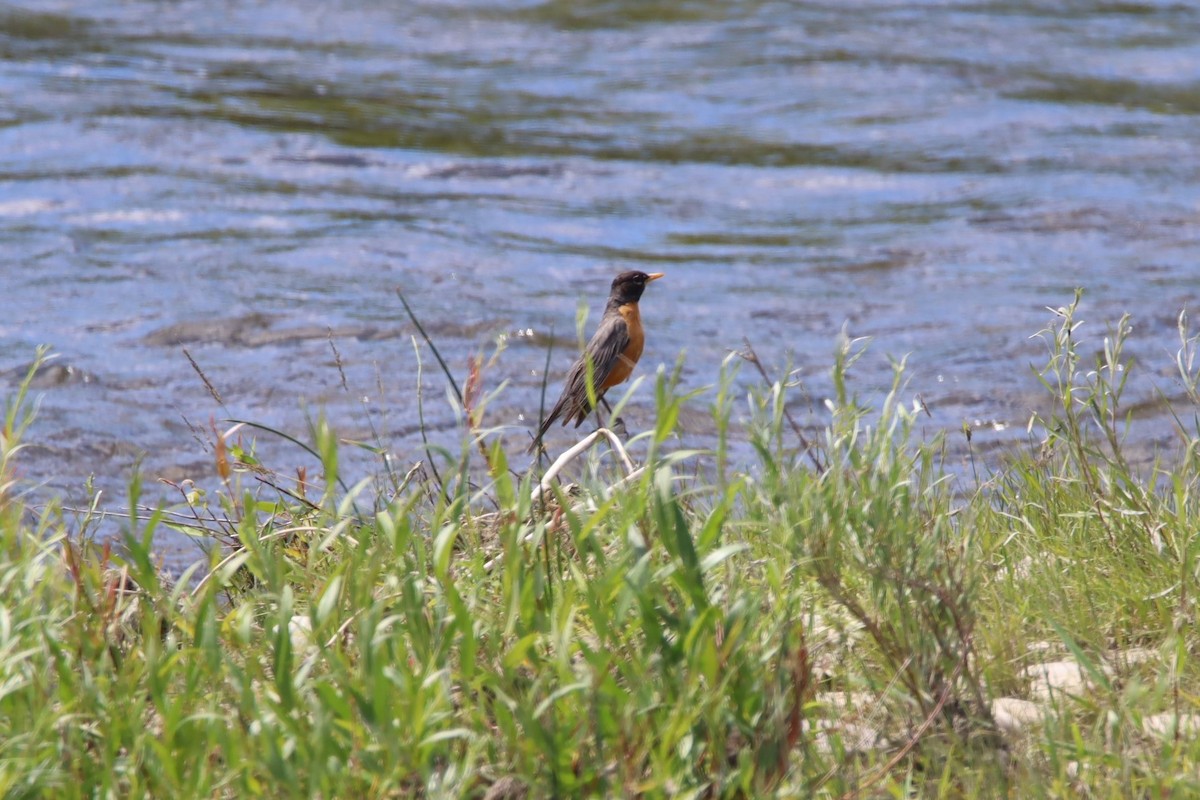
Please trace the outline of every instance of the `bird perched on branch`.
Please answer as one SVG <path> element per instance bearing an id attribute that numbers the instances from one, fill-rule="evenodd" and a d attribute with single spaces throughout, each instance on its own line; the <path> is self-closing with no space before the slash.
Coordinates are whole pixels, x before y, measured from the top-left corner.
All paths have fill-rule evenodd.
<path id="1" fill-rule="evenodd" d="M 600 402 L 608 389 L 627 380 L 643 351 L 644 333 L 639 310 L 639 301 L 648 283 L 663 277 L 663 273 L 646 273 L 638 271 L 621 272 L 613 281 L 609 297 L 598 327 L 582 354 L 571 367 L 561 395 L 542 423 L 529 452 L 536 451 L 546 431 L 560 416 L 564 426 L 572 420 L 577 428 L 591 412 L 594 404 L 587 387 L 590 363 L 594 401 Z"/>

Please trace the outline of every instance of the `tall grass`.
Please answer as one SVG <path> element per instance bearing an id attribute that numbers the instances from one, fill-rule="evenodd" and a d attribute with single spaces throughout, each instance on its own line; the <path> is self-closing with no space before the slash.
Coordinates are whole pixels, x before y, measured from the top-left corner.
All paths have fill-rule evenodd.
<path id="1" fill-rule="evenodd" d="M 458 453 L 427 449 L 428 470 L 415 468 L 376 498 L 369 482 L 341 485 L 338 437 L 322 421 L 306 446 L 321 458 L 323 479 L 253 481 L 243 465 L 254 457 L 216 437 L 214 468 L 224 488 L 217 496 L 148 515 L 134 501 L 117 549 L 76 535 L 89 524 L 56 507 L 31 509 L 12 468 L 33 419 L 25 383 L 7 406 L 0 454 L 0 792 L 11 797 L 759 797 L 1162 796 L 1196 790 L 1199 761 L 1187 716 L 1200 694 L 1193 660 L 1198 530 L 1196 432 L 1180 423 L 1183 457 L 1135 467 L 1124 450 L 1127 322 L 1117 323 L 1094 369 L 1082 366 L 1074 304 L 1044 334 L 1049 353 L 1041 375 L 1054 410 L 1031 424 L 1034 446 L 992 466 L 987 482 L 974 486 L 940 468 L 943 441 L 918 441 L 901 361 L 882 403 L 867 407 L 851 388 L 862 342 L 840 341 L 823 430 L 800 429 L 788 412 L 789 382 L 752 357 L 764 382 L 744 396 L 731 358 L 704 399 L 678 392 L 678 368 L 654 376 L 655 424 L 645 435 L 645 458 L 632 476 L 602 447 L 572 466 L 577 487 L 534 491 L 542 475 L 513 471 L 511 436 L 487 427 L 480 361 L 462 383 L 463 443 Z M 1040 702 L 1038 722 L 1016 731 L 997 711 L 997 697 L 1030 697 L 1034 681 L 1025 668 L 1068 659 L 1086 674 L 1088 688 Z M 218 538 L 208 562 L 173 580 L 156 568 L 152 536 L 167 525 Z M 708 403 L 716 431 L 711 452 L 674 450 L 677 421 L 686 404 Z M 1182 325 L 1181 381 L 1195 388 L 1194 341 Z M 738 465 L 728 455 L 733 435 L 749 439 L 754 463 Z M 1155 735 L 1147 719 L 1173 712 L 1178 733 Z"/>

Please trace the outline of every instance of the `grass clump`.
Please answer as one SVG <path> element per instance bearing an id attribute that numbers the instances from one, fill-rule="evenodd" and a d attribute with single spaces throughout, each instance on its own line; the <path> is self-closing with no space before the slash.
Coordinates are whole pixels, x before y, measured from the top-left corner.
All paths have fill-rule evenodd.
<path id="1" fill-rule="evenodd" d="M 307 447 L 321 459 L 323 481 L 313 490 L 302 472 L 294 489 L 216 434 L 216 471 L 224 488 L 212 498 L 190 497 L 192 518 L 138 508 L 138 482 L 117 552 L 85 535 L 94 519 L 29 505 L 12 468 L 33 419 L 24 386 L 6 408 L 0 456 L 0 790 L 5 796 L 308 797 L 758 797 L 1163 796 L 1197 789 L 1195 612 L 1198 523 L 1196 433 L 1179 421 L 1186 453 L 1175 462 L 1134 466 L 1124 449 L 1127 321 L 1117 324 L 1092 371 L 1081 367 L 1074 304 L 1044 333 L 1050 353 L 1041 375 L 1055 408 L 1031 424 L 1033 444 L 972 485 L 941 466 L 945 441 L 916 441 L 900 362 L 883 402 L 868 407 L 849 388 L 862 343 L 842 339 L 836 352 L 827 425 L 804 433 L 787 412 L 788 377 L 740 397 L 732 357 L 709 394 L 716 433 L 712 452 L 672 450 L 681 407 L 677 370 L 657 375 L 655 428 L 643 435 L 640 466 L 583 455 L 569 466 L 577 487 L 511 471 L 503 432 L 487 429 L 480 360 L 457 393 L 467 431 L 459 454 L 426 447 L 428 470 L 416 466 L 384 492 L 340 483 L 338 438 L 319 422 Z M 166 524 L 219 537 L 207 563 L 172 581 L 156 567 L 151 537 Z M 736 468 L 728 456 L 731 420 L 743 415 L 754 463 Z M 1194 390 L 1193 340 L 1182 324 L 1181 379 Z"/>

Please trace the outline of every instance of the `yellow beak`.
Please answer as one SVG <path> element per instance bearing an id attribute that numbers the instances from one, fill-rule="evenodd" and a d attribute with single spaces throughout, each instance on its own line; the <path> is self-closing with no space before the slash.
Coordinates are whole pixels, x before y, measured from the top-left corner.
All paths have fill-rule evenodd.
<path id="1" fill-rule="evenodd" d="M 666 273 L 651 273 L 647 275 L 647 282 L 651 282 L 662 278 Z"/>

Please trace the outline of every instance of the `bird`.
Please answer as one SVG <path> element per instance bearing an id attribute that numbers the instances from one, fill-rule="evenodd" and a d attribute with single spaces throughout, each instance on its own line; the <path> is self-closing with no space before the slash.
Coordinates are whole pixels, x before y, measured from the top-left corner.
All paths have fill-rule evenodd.
<path id="1" fill-rule="evenodd" d="M 664 273 L 647 273 L 639 271 L 624 271 L 614 278 L 602 318 L 595 333 L 568 372 L 561 395 L 543 421 L 528 452 L 536 452 L 544 435 L 551 425 L 561 417 L 564 426 L 573 419 L 576 429 L 593 410 L 587 387 L 588 365 L 590 361 L 594 399 L 598 402 L 602 400 L 606 391 L 628 379 L 643 351 L 645 337 L 639 309 L 639 302 L 647 285 L 663 277 Z"/>

